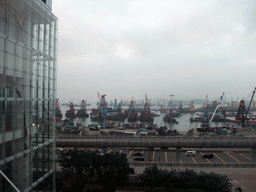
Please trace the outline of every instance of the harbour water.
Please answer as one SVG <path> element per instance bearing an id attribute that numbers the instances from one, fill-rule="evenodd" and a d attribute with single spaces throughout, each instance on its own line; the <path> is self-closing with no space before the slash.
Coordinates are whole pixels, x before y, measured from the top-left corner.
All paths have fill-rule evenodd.
<path id="1" fill-rule="evenodd" d="M 179 132 L 187 132 L 188 130 L 189 129 L 196 128 L 200 126 L 200 122 L 190 122 L 190 118 L 193 117 L 197 116 L 196 115 L 195 113 L 185 113 L 178 117 L 176 117 L 176 119 L 178 122 L 178 124 L 173 124 L 164 122 L 163 119 L 165 113 L 160 113 L 158 110 L 157 114 L 161 115 L 154 118 L 153 124 L 157 124 L 159 128 L 160 127 L 163 126 L 167 126 L 168 129 L 172 130 L 176 130 Z M 92 124 L 92 123 L 100 125 L 102 124 L 99 122 L 91 121 L 90 117 L 86 118 L 75 118 L 74 122 L 78 122 L 82 123 L 83 126 L 87 126 L 88 124 Z M 60 109 L 63 115 L 63 121 L 66 117 L 65 118 L 65 113 L 68 109 L 69 111 L 69 106 L 60 106 Z M 212 122 L 211 125 L 213 127 L 224 126 L 225 124 L 225 122 Z M 87 106 L 87 112 L 88 114 L 91 112 L 90 109 L 95 108 L 97 108 L 96 104 L 91 106 Z M 151 106 L 151 110 L 157 109 L 158 108 L 152 107 Z M 195 105 L 195 108 L 200 107 L 200 105 Z M 122 107 L 123 109 L 127 109 L 129 107 Z M 80 108 L 81 107 L 75 107 L 76 110 Z M 122 122 L 127 122 L 127 119 L 126 119 Z M 117 121 L 116 121 L 117 123 L 119 122 Z"/>

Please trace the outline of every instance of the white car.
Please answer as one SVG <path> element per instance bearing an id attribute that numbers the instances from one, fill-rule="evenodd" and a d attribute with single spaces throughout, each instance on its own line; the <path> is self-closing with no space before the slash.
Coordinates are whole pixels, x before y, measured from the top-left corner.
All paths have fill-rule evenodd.
<path id="1" fill-rule="evenodd" d="M 196 151 L 189 151 L 185 152 L 185 155 L 188 156 L 196 156 Z"/>

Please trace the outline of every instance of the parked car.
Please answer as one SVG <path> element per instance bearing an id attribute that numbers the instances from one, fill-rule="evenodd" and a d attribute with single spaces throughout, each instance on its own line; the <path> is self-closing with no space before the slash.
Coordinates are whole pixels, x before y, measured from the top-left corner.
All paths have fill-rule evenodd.
<path id="1" fill-rule="evenodd" d="M 203 158 L 214 158 L 214 154 L 210 153 L 205 153 L 204 155 L 203 153 Z"/>
<path id="2" fill-rule="evenodd" d="M 133 156 L 143 156 L 142 152 L 135 152 L 134 151 Z"/>
<path id="3" fill-rule="evenodd" d="M 137 157 L 132 160 L 136 161 L 144 161 L 144 157 Z"/>
<path id="4" fill-rule="evenodd" d="M 88 126 L 91 131 L 99 131 L 100 130 L 97 124 L 89 124 Z"/>
<path id="5" fill-rule="evenodd" d="M 185 152 L 185 155 L 188 156 L 196 156 L 196 151 L 189 151 Z"/>

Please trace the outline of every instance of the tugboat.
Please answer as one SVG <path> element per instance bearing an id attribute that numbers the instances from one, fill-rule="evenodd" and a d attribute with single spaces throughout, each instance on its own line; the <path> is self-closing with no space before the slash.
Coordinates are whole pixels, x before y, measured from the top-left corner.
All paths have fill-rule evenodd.
<path id="1" fill-rule="evenodd" d="M 59 101 L 58 100 L 60 99 L 57 99 L 56 102 L 55 117 L 58 118 L 62 118 L 63 115 L 62 115 L 59 105 Z"/>
<path id="2" fill-rule="evenodd" d="M 107 117 L 108 113 L 107 102 L 105 100 L 105 96 L 107 95 L 102 95 L 101 98 L 98 92 L 99 102 L 99 104 L 98 109 L 93 109 L 91 114 L 90 115 L 91 121 L 103 121 L 103 120 L 105 121 Z"/>
<path id="3" fill-rule="evenodd" d="M 209 113 L 208 104 L 207 107 L 203 117 L 201 121 L 201 125 L 199 129 L 198 127 L 197 130 L 199 132 L 207 132 L 211 131 L 210 117 Z"/>
<path id="4" fill-rule="evenodd" d="M 220 101 L 218 102 L 213 114 L 212 115 L 210 119 L 209 110 L 209 105 L 207 105 L 207 107 L 205 111 L 204 115 L 201 121 L 201 125 L 200 128 L 197 128 L 198 133 L 199 132 L 208 132 L 213 131 L 212 126 L 211 128 L 211 123 L 216 113 L 216 111 L 217 111 L 221 101 L 222 101 L 223 97 L 225 93 L 223 91 L 223 93 L 220 98 Z"/>
<path id="5" fill-rule="evenodd" d="M 191 104 L 189 106 L 189 111 L 187 112 L 191 113 L 195 113 L 195 109 L 193 101 L 191 101 Z"/>
<path id="6" fill-rule="evenodd" d="M 121 119 L 121 122 L 124 118 L 124 114 L 122 110 L 122 99 L 121 101 L 118 106 L 117 104 L 117 100 L 115 99 L 114 107 L 113 108 L 111 113 L 110 111 L 110 116 L 105 117 L 109 120 L 120 121 Z"/>
<path id="7" fill-rule="evenodd" d="M 77 111 L 76 116 L 77 117 L 89 117 L 89 115 L 86 110 L 86 104 L 85 100 L 82 100 L 81 104 L 81 108 Z"/>
<path id="8" fill-rule="evenodd" d="M 152 118 L 149 104 L 147 97 L 147 95 L 145 96 L 146 100 L 143 111 L 141 112 L 139 117 L 138 118 L 140 122 L 153 122 L 153 116 Z"/>
<path id="9" fill-rule="evenodd" d="M 235 123 L 240 124 L 244 127 L 249 125 L 254 126 L 255 126 L 256 122 L 256 121 L 251 120 L 250 121 L 248 116 L 252 101 L 256 91 L 256 86 L 255 88 L 251 97 L 251 98 L 248 108 L 246 109 L 245 105 L 245 101 L 243 100 L 240 101 L 239 107 L 237 112 L 236 119 L 234 120 L 229 120 L 229 122 L 231 122 Z"/>
<path id="10" fill-rule="evenodd" d="M 70 107 L 70 109 L 66 111 L 65 116 L 68 118 L 75 118 L 76 117 L 75 112 L 74 106 L 73 102 L 71 102 Z"/>
<path id="11" fill-rule="evenodd" d="M 167 112 L 163 118 L 164 123 L 165 122 L 172 123 L 176 123 L 177 124 L 178 123 L 174 117 L 174 114 L 172 108 L 172 96 L 173 96 L 175 95 L 170 95 L 171 97 L 171 101 L 169 106 L 169 110 L 168 108 Z"/>
<path id="12" fill-rule="evenodd" d="M 177 125 L 178 121 L 174 118 L 174 114 L 172 109 L 169 109 L 168 111 L 163 118 L 164 123 L 165 122 L 172 123 L 176 123 Z"/>
<path id="13" fill-rule="evenodd" d="M 138 121 L 138 114 L 135 109 L 134 104 L 133 97 L 132 100 L 130 103 L 130 105 L 128 117 L 128 122 L 133 122 Z"/>

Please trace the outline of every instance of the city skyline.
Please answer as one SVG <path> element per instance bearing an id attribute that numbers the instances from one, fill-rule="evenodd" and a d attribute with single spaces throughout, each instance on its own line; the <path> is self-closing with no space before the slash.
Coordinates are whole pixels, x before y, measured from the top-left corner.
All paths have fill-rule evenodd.
<path id="1" fill-rule="evenodd" d="M 256 58 L 255 54 L 256 36 L 256 22 L 255 18 L 256 8 L 256 1 L 234 1 L 230 2 L 220 1 L 162 1 L 158 2 L 152 1 L 104 1 L 100 0 L 88 1 L 75 0 L 71 2 L 66 0 L 54 0 L 53 5 L 53 13 L 59 18 L 59 36 L 57 97 L 63 102 L 86 99 L 90 102 L 94 102 L 98 100 L 97 92 L 107 95 L 107 100 L 122 99 L 144 99 L 146 92 L 149 99 L 170 99 L 169 94 L 175 94 L 174 99 L 181 100 L 205 99 L 207 94 L 210 101 L 219 98 L 224 91 L 228 99 L 235 98 L 249 100 L 255 87 Z"/>

